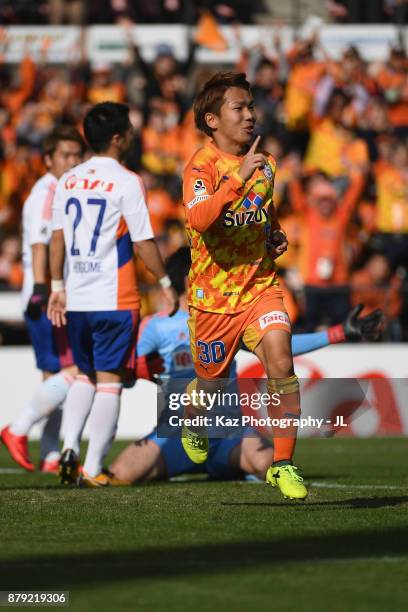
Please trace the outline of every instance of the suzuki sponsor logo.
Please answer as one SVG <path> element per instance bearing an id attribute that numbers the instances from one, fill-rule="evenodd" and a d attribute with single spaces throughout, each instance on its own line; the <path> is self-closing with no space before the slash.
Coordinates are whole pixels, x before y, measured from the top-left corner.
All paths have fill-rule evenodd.
<path id="1" fill-rule="evenodd" d="M 225 227 L 249 225 L 263 223 L 268 222 L 268 213 L 263 207 L 255 211 L 253 210 L 244 211 L 240 212 L 236 212 L 232 210 L 228 210 L 225 214 L 223 218 L 223 224 Z"/>
<path id="2" fill-rule="evenodd" d="M 280 311 L 272 311 L 268 313 L 259 318 L 260 329 L 263 329 L 270 325 L 278 324 L 282 324 L 286 325 L 290 328 L 290 322 L 289 317 L 286 312 Z"/>

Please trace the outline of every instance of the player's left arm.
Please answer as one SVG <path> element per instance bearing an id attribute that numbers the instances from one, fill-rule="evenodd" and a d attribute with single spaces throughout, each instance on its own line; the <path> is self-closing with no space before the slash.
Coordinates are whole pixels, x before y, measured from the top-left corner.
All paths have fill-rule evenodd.
<path id="1" fill-rule="evenodd" d="M 48 302 L 47 315 L 55 326 L 60 327 L 66 324 L 66 297 L 63 277 L 64 273 L 65 251 L 65 244 L 63 226 L 62 201 L 59 196 L 58 187 L 57 187 L 52 210 L 52 228 L 53 230 L 50 245 L 50 262 L 51 284 L 51 294 Z"/>
<path id="2" fill-rule="evenodd" d="M 273 193 L 274 171 L 276 164 L 274 159 L 269 156 L 268 159 L 268 166 L 273 174 L 273 178 L 270 190 L 271 192 L 269 202 L 266 203 L 269 205 L 269 235 L 267 238 L 267 246 L 270 256 L 275 259 L 284 253 L 288 247 L 288 240 L 285 232 L 279 222 L 276 209 L 273 200 Z"/>
<path id="3" fill-rule="evenodd" d="M 47 313 L 53 324 L 58 327 L 66 325 L 66 301 L 65 288 L 63 278 L 63 272 L 65 257 L 65 247 L 64 234 L 62 229 L 58 229 L 53 231 L 50 247 L 50 261 L 51 283 L 51 294 L 48 303 Z"/>

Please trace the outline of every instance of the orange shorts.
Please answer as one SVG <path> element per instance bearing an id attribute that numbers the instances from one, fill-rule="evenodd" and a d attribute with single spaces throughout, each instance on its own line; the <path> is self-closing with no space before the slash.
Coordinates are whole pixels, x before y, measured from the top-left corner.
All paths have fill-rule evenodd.
<path id="1" fill-rule="evenodd" d="M 188 321 L 191 351 L 197 376 L 208 379 L 228 377 L 229 368 L 242 340 L 249 350 L 253 351 L 259 343 L 265 334 L 273 330 L 284 330 L 290 333 L 291 329 L 290 321 L 285 308 L 281 289 L 269 289 L 243 311 L 236 314 L 220 314 L 203 311 L 190 307 L 190 317 Z"/>

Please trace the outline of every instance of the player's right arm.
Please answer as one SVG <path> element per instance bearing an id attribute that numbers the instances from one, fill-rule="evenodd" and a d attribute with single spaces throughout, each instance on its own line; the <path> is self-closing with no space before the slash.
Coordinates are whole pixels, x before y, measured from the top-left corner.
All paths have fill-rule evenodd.
<path id="1" fill-rule="evenodd" d="M 267 162 L 264 155 L 255 151 L 261 137 L 257 137 L 247 154 L 244 158 L 238 172 L 233 172 L 219 189 L 215 190 L 214 168 L 211 162 L 196 166 L 194 160 L 190 163 L 185 172 L 183 190 L 187 221 L 192 228 L 201 233 L 207 230 L 218 218 L 222 214 L 224 207 L 240 197 L 246 181 L 250 178 L 256 169 L 264 166 Z"/>
<path id="2" fill-rule="evenodd" d="M 34 282 L 32 294 L 27 305 L 26 314 L 33 320 L 38 320 L 40 317 L 47 304 L 48 298 L 47 273 L 48 265 L 48 250 L 47 245 L 40 243 L 36 243 L 31 246 L 32 258 L 32 269 Z"/>
<path id="3" fill-rule="evenodd" d="M 44 197 L 44 190 L 34 189 L 30 196 L 31 202 L 35 211 L 31 216 L 29 230 L 29 243 L 31 250 L 32 271 L 34 283 L 33 292 L 27 305 L 26 313 L 33 320 L 38 320 L 47 305 L 48 297 L 48 288 L 47 284 L 48 270 L 48 245 L 50 241 L 51 231 L 50 205 L 53 197 L 53 190 L 49 187 Z"/>

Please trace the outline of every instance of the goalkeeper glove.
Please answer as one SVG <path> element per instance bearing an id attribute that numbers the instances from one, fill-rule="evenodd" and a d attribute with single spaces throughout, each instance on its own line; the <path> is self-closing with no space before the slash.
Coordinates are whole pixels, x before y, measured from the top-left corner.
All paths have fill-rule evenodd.
<path id="1" fill-rule="evenodd" d="M 156 382 L 156 376 L 164 372 L 165 371 L 164 364 L 164 360 L 156 350 L 150 353 L 142 356 L 137 356 L 136 363 L 135 376 L 137 379 L 141 378 L 155 382 Z"/>
<path id="2" fill-rule="evenodd" d="M 338 325 L 331 327 L 328 331 L 330 344 L 346 341 L 352 342 L 377 340 L 380 335 L 384 318 L 383 312 L 379 309 L 372 312 L 367 315 L 359 317 L 359 315 L 365 306 L 362 304 L 358 304 L 351 311 L 343 324 Z"/>
<path id="3" fill-rule="evenodd" d="M 34 285 L 33 292 L 28 303 L 26 311 L 27 316 L 34 321 L 39 320 L 43 312 L 45 312 L 48 300 L 48 289 L 47 284 L 43 283 L 35 283 Z"/>
<path id="4" fill-rule="evenodd" d="M 138 379 L 145 379 L 157 383 L 161 382 L 158 379 L 158 375 L 165 371 L 164 365 L 164 361 L 157 351 L 154 351 L 150 353 L 142 356 L 136 356 L 136 364 L 134 369 L 124 369 L 122 381 L 124 388 L 128 389 L 133 387 Z"/>

